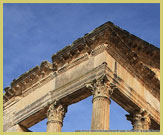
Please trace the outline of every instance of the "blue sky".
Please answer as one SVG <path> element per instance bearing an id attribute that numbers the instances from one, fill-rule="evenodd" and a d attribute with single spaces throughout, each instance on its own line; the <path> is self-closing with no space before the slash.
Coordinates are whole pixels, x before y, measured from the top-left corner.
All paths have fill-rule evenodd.
<path id="1" fill-rule="evenodd" d="M 91 31 L 97 27 L 108 21 L 111 21 L 115 24 L 135 35 L 151 43 L 160 48 L 160 4 L 4 4 L 4 46 L 3 44 L 4 52 L 4 59 L 3 63 L 4 69 L 3 73 L 4 77 L 4 87 L 9 86 L 12 80 L 18 77 L 23 73 L 27 71 L 33 67 L 40 64 L 43 60 L 47 60 L 51 62 L 51 56 L 58 51 L 71 43 L 78 38 Z M 63 130 L 68 132 L 83 129 L 90 129 L 91 121 L 92 105 L 91 101 L 92 97 L 86 99 L 73 105 L 69 106 L 68 111 L 64 120 Z M 125 119 L 125 114 L 128 113 L 124 110 L 113 101 L 111 105 L 110 120 L 110 129 L 132 129 L 131 123 Z M 45 120 L 30 128 L 30 130 L 37 132 L 46 132 L 46 118 Z"/>

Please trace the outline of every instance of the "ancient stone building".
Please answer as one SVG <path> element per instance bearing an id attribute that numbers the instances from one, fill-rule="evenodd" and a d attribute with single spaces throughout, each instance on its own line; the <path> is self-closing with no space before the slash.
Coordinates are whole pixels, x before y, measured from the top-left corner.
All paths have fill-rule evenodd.
<path id="1" fill-rule="evenodd" d="M 155 130 L 159 130 L 160 126 L 160 49 L 133 35 L 122 29 L 110 22 L 107 22 L 94 30 L 73 42 L 72 45 L 66 47 L 52 56 L 52 63 L 47 61 L 43 61 L 40 66 L 36 66 L 27 72 L 21 75 L 18 79 L 14 79 L 10 87 L 4 88 L 5 92 L 3 96 L 3 114 L 4 124 L 3 122 L 4 132 L 29 132 L 28 128 L 48 117 L 47 128 L 47 132 L 52 132 L 61 131 L 65 115 L 68 110 L 68 106 L 72 104 L 80 101 L 92 95 L 93 95 L 92 104 L 92 119 L 91 130 L 109 130 L 109 121 L 110 99 L 112 99 L 122 107 L 129 113 L 126 120 L 130 120 L 134 130 L 147 130 L 151 129 Z"/>

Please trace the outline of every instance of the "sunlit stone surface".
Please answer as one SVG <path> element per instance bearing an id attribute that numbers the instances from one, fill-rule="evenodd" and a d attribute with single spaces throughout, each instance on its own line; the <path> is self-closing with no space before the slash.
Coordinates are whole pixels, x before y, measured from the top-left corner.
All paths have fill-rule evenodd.
<path id="1" fill-rule="evenodd" d="M 23 74 L 18 78 L 13 80 L 10 87 L 5 88 L 5 93 L 3 96 L 3 115 L 4 123 L 3 121 L 4 132 L 29 132 L 28 128 L 34 125 L 44 119 L 48 117 L 47 128 L 47 132 L 61 132 L 64 118 L 66 116 L 67 108 L 70 105 L 80 101 L 92 95 L 93 95 L 92 104 L 92 119 L 91 130 L 109 130 L 109 125 L 110 99 L 113 100 L 128 112 L 127 119 L 130 120 L 134 130 L 147 130 L 151 129 L 156 130 L 160 130 L 160 49 L 127 32 L 110 22 L 107 22 L 90 33 L 81 38 L 78 39 L 71 44 L 52 56 L 52 63 L 44 60 L 40 65 L 33 68 Z"/>

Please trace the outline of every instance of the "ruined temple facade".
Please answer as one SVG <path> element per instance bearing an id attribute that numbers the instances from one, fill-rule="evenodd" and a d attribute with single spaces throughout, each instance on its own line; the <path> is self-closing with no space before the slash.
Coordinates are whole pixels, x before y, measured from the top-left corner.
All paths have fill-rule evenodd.
<path id="1" fill-rule="evenodd" d="M 5 92 L 3 96 L 3 121 L 4 132 L 29 132 L 28 128 L 46 118 L 48 119 L 47 126 L 47 132 L 60 132 L 62 128 L 64 119 L 68 110 L 68 106 L 84 99 L 92 95 L 93 95 L 92 104 L 92 119 L 91 130 L 109 130 L 109 123 L 110 115 L 109 117 L 111 98 L 130 114 L 126 116 L 126 120 L 130 120 L 134 130 L 160 130 L 160 49 L 143 40 L 116 26 L 111 22 L 107 22 L 94 30 L 73 42 L 71 45 L 67 46 L 52 56 L 52 63 L 44 60 L 40 65 L 33 68 L 27 72 L 21 75 L 18 79 L 14 79 L 10 87 L 4 88 Z"/>

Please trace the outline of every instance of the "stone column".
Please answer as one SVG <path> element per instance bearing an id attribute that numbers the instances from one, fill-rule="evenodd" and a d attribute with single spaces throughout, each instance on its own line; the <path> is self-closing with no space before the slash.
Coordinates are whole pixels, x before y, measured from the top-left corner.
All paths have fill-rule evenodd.
<path id="1" fill-rule="evenodd" d="M 47 132 L 61 132 L 62 124 L 63 126 L 63 121 L 65 114 L 67 111 L 67 107 L 60 104 L 57 104 L 55 103 L 50 105 L 48 110 L 47 113 L 48 120 L 47 125 Z"/>
<path id="2" fill-rule="evenodd" d="M 110 88 L 108 79 L 106 75 L 105 75 L 100 78 L 96 80 L 89 84 L 87 84 L 87 87 L 91 88 L 93 93 L 93 97 L 92 104 L 93 102 L 92 118 L 91 129 L 94 130 L 108 130 L 109 128 L 109 123 L 110 107 L 110 103 L 111 103 L 110 99 L 110 95 L 112 92 L 112 90 Z"/>
<path id="3" fill-rule="evenodd" d="M 134 112 L 129 115 L 126 115 L 128 121 L 129 120 L 130 120 L 133 126 L 133 130 L 149 130 L 150 128 L 151 122 L 149 114 L 144 110 L 142 109 L 138 110 L 132 111 Z"/>

